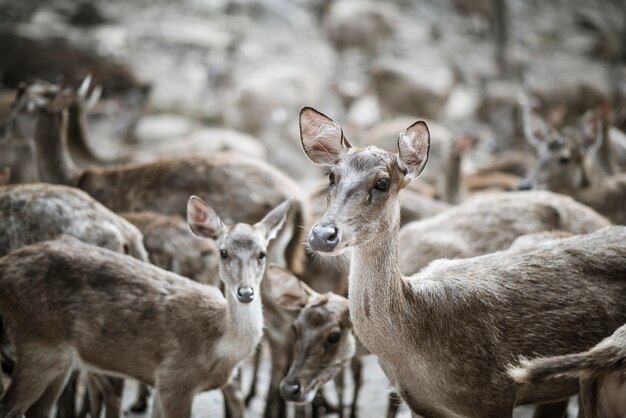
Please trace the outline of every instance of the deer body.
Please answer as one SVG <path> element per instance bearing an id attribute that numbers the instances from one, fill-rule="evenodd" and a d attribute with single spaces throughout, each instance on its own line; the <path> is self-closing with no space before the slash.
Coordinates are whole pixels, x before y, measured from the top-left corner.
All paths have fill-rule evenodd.
<path id="1" fill-rule="evenodd" d="M 544 385 L 518 385 L 507 375 L 508 367 L 522 355 L 555 355 L 588 349 L 612 332 L 626 320 L 623 295 L 626 290 L 626 228 L 608 227 L 594 233 L 544 244 L 531 251 L 510 250 L 462 260 L 437 260 L 413 277 L 403 277 L 398 266 L 398 237 L 400 221 L 399 191 L 421 172 L 428 158 L 429 136 L 425 122 L 416 122 L 399 135 L 397 155 L 372 147 L 360 149 L 351 146 L 336 123 L 311 108 L 303 108 L 300 117 L 302 143 L 306 154 L 316 164 L 326 166 L 329 171 L 329 209 L 309 233 L 309 242 L 313 250 L 335 255 L 352 246 L 352 259 L 349 277 L 350 311 L 356 334 L 367 349 L 376 354 L 385 373 L 414 413 L 430 417 L 511 417 L 514 405 L 560 401 L 578 392 L 577 382 L 565 379 Z"/>
<path id="2" fill-rule="evenodd" d="M 522 383 L 535 382 L 545 382 L 558 377 L 568 376 L 580 379 L 580 402 L 586 418 L 619 418 L 626 415 L 626 351 L 626 325 L 624 325 L 589 351 L 574 354 L 524 361 L 521 366 L 511 369 L 510 374 L 515 380 Z"/>
<path id="3" fill-rule="evenodd" d="M 158 396 L 156 410 L 166 418 L 191 416 L 191 404 L 195 393 L 224 386 L 237 365 L 253 353 L 263 334 L 262 305 L 258 295 L 265 268 L 266 246 L 283 224 L 289 204 L 284 202 L 256 224 L 224 225 L 212 209 L 198 198 L 192 197 L 188 203 L 188 222 L 195 235 L 215 240 L 221 251 L 220 275 L 225 285 L 224 295 L 214 286 L 203 285 L 151 265 L 73 240 L 48 241 L 18 250 L 0 259 L 0 314 L 15 345 L 18 361 L 15 377 L 0 402 L 0 416 L 4 418 L 24 414 L 46 414 L 75 363 L 113 375 L 131 377 L 156 387 Z M 42 375 L 33 383 L 36 372 Z"/>
<path id="4" fill-rule="evenodd" d="M 594 211 L 568 197 L 545 191 L 496 193 L 477 196 L 462 204 L 447 210 L 431 218 L 405 225 L 400 231 L 399 239 L 400 249 L 399 255 L 400 271 L 404 274 L 416 273 L 433 260 L 440 258 L 463 258 L 481 255 L 505 249 L 519 236 L 535 232 L 550 230 L 560 230 L 580 234 L 589 233 L 609 225 L 608 221 Z"/>

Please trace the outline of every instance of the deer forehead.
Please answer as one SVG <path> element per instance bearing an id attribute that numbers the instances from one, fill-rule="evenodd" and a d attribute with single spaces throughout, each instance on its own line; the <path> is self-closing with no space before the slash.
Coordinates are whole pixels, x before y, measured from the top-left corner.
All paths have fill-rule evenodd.
<path id="1" fill-rule="evenodd" d="M 390 175 L 395 163 L 395 156 L 375 146 L 359 149 L 352 149 L 344 156 L 340 160 L 337 165 L 343 174 L 348 174 L 352 173 L 361 176 L 367 173 L 373 173 L 383 171 L 387 171 Z"/>
<path id="2" fill-rule="evenodd" d="M 247 224 L 235 224 L 228 232 L 221 242 L 221 247 L 230 249 L 233 253 L 244 257 L 248 255 L 257 253 L 257 252 L 265 249 L 265 241 L 262 232 Z"/>

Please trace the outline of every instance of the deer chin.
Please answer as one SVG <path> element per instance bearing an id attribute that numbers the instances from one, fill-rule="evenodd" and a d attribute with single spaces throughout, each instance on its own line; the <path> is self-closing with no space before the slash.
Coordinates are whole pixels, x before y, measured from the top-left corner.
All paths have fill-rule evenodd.
<path id="1" fill-rule="evenodd" d="M 312 402 L 315 397 L 318 390 L 318 385 L 314 383 L 308 390 L 303 393 L 295 403 L 300 404 L 306 404 Z"/>

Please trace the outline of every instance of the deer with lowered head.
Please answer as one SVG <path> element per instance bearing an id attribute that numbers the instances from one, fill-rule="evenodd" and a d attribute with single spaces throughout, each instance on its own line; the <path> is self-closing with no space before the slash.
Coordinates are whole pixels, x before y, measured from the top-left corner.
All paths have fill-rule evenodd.
<path id="1" fill-rule="evenodd" d="M 574 354 L 526 360 L 520 365 L 510 370 L 510 374 L 519 384 L 544 383 L 560 377 L 570 377 L 580 380 L 580 406 L 586 418 L 623 418 L 626 414 L 626 325 L 622 325 L 610 336 L 606 338 L 588 351 Z"/>
<path id="2" fill-rule="evenodd" d="M 351 271 L 349 275 L 350 313 L 356 334 L 367 349 L 378 357 L 380 365 L 393 385 L 415 414 L 431 417 L 466 417 L 497 418 L 511 417 L 515 405 L 560 401 L 578 392 L 578 382 L 560 379 L 548 385 L 518 385 L 508 374 L 508 368 L 522 356 L 552 356 L 589 349 L 626 321 L 626 309 L 622 296 L 626 290 L 626 228 L 608 227 L 596 232 L 540 246 L 531 251 L 504 251 L 468 259 L 435 261 L 414 276 L 403 277 L 398 267 L 399 192 L 419 174 L 427 162 L 430 142 L 428 128 L 424 122 L 415 122 L 398 136 L 398 153 L 390 153 L 375 147 L 356 148 L 344 137 L 340 126 L 313 108 L 304 108 L 300 115 L 301 139 L 304 152 L 315 164 L 325 167 L 329 174 L 329 206 L 325 214 L 310 231 L 308 239 L 313 250 L 329 255 L 337 255 L 352 247 Z"/>
<path id="3" fill-rule="evenodd" d="M 0 259 L 0 314 L 16 349 L 18 364 L 12 381 L 0 401 L 0 417 L 46 416 L 74 365 L 78 362 L 106 373 L 131 377 L 156 387 L 155 417 L 190 417 L 194 393 L 220 387 L 227 383 L 238 364 L 253 353 L 263 334 L 263 319 L 260 295 L 260 283 L 264 273 L 268 245 L 285 221 L 289 205 L 288 200 L 273 209 L 258 224 L 225 225 L 212 208 L 198 198 L 192 196 L 188 201 L 190 227 L 197 236 L 214 240 L 220 251 L 220 276 L 225 286 L 224 295 L 215 287 L 198 283 L 142 262 L 72 240 L 49 241 L 20 249 Z"/>
<path id="4" fill-rule="evenodd" d="M 578 234 L 589 233 L 609 225 L 609 221 L 591 209 L 575 201 L 569 197 L 545 191 L 494 193 L 474 196 L 462 204 L 449 209 L 433 217 L 404 225 L 399 232 L 399 261 L 400 271 L 404 274 L 412 274 L 418 272 L 432 261 L 441 258 L 467 258 L 507 249 L 516 238 L 522 235 L 549 230 L 560 230 Z"/>

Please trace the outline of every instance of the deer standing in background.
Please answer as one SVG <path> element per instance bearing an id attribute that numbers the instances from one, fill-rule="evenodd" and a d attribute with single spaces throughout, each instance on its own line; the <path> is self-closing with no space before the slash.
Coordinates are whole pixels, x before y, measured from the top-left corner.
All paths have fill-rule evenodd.
<path id="1" fill-rule="evenodd" d="M 337 255 L 352 247 L 351 271 L 349 276 L 350 312 L 356 334 L 367 349 L 377 356 L 384 372 L 414 413 L 430 417 L 454 417 L 511 418 L 514 406 L 531 403 L 559 402 L 578 391 L 576 382 L 560 379 L 549 385 L 517 385 L 507 373 L 509 366 L 521 356 L 566 354 L 590 348 L 626 321 L 626 309 L 622 296 L 626 290 L 626 228 L 608 227 L 593 233 L 539 246 L 532 251 L 505 251 L 463 260 L 437 260 L 412 277 L 402 277 L 398 267 L 399 192 L 422 171 L 427 162 L 430 139 L 426 123 L 416 122 L 399 135 L 397 155 L 375 147 L 353 148 L 334 121 L 311 108 L 303 108 L 300 115 L 301 139 L 305 153 L 314 163 L 325 167 L 329 174 L 329 208 L 309 234 L 309 243 L 313 250 L 330 255 Z"/>
<path id="2" fill-rule="evenodd" d="M 520 184 L 520 189 L 543 189 L 572 196 L 576 200 L 592 208 L 615 224 L 626 224 L 626 174 L 617 174 L 606 177 L 601 174 L 613 172 L 614 168 L 610 156 L 615 153 L 607 150 L 611 145 L 607 133 L 608 126 L 605 119 L 602 128 L 595 127 L 595 133 L 587 137 L 587 142 L 592 142 L 595 155 L 593 159 L 601 163 L 590 167 L 589 160 L 584 144 L 585 127 L 577 129 L 567 128 L 561 133 L 530 111 L 529 105 L 524 101 L 524 130 L 526 138 L 537 149 L 538 159 L 536 164 Z"/>
<path id="3" fill-rule="evenodd" d="M 544 383 L 556 378 L 569 377 L 579 379 L 580 383 L 580 407 L 586 418 L 621 418 L 626 416 L 626 324 L 618 329 L 614 333 L 586 352 L 553 357 L 525 360 L 521 365 L 510 370 L 510 374 L 519 384 Z"/>
<path id="4" fill-rule="evenodd" d="M 189 201 L 188 221 L 193 232 L 199 236 L 215 240 L 221 254 L 220 276 L 225 285 L 224 296 L 217 287 L 200 284 L 148 264 L 69 239 L 45 242 L 18 250 L 0 259 L 0 314 L 16 348 L 18 363 L 14 377 L 0 402 L 0 417 L 46 416 L 76 361 L 109 373 L 132 377 L 157 388 L 156 416 L 166 418 L 190 417 L 194 393 L 220 387 L 227 383 L 237 365 L 253 353 L 263 334 L 263 319 L 260 295 L 260 283 L 264 273 L 268 245 L 284 222 L 288 212 L 289 202 L 283 202 L 256 224 L 225 225 L 208 205 L 194 196 Z M 30 326 L 21 326 L 27 320 Z"/>

